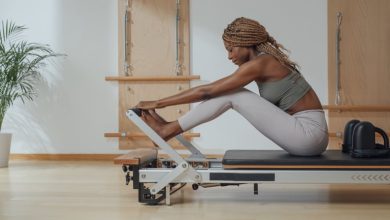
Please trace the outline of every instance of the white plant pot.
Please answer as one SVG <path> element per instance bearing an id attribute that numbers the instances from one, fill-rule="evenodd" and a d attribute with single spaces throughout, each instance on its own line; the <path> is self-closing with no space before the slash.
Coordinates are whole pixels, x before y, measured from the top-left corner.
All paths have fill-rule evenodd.
<path id="1" fill-rule="evenodd" d="M 11 143 L 12 134 L 10 133 L 0 133 L 0 168 L 7 167 L 8 167 L 9 158 Z"/>

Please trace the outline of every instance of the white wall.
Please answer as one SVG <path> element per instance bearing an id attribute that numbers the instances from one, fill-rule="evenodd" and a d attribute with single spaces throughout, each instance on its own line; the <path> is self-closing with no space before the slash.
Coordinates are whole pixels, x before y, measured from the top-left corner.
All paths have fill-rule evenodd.
<path id="1" fill-rule="evenodd" d="M 50 44 L 55 51 L 68 54 L 66 58 L 57 59 L 44 73 L 49 85 L 40 84 L 38 97 L 33 102 L 26 105 L 18 103 L 8 111 L 3 127 L 3 132 L 10 132 L 14 134 L 12 146 L 12 153 L 119 153 L 117 140 L 103 138 L 104 132 L 117 131 L 118 125 L 118 84 L 104 81 L 104 76 L 117 74 L 117 0 L 0 0 L 0 20 L 10 19 L 29 28 L 24 37 L 30 41 Z M 212 81 L 232 73 L 235 67 L 227 59 L 227 55 L 222 45 L 221 35 L 227 24 L 237 17 L 244 16 L 259 20 L 268 30 L 270 34 L 292 52 L 290 57 L 300 64 L 304 75 L 318 93 L 322 102 L 327 103 L 327 47 L 326 0 L 191 0 L 191 72 L 200 76 L 205 81 Z M 270 149 L 278 147 L 260 135 L 247 121 L 234 112 L 230 111 L 212 122 L 200 126 L 194 130 L 201 133 L 201 137 L 194 141 L 205 153 L 222 153 L 225 149 L 238 148 L 251 148 Z M 250 84 L 249 89 L 256 91 L 255 85 Z"/>
<path id="2" fill-rule="evenodd" d="M 26 105 L 17 104 L 7 112 L 3 132 L 13 132 L 12 153 L 101 153 L 118 152 L 117 141 L 104 138 L 103 133 L 111 131 L 116 131 L 118 126 L 118 93 L 116 84 L 104 81 L 105 75 L 112 75 L 117 73 L 117 1 L 111 0 L 13 0 L 0 0 L 0 20 L 10 19 L 20 25 L 24 25 L 29 28 L 24 35 L 28 41 L 48 44 L 57 52 L 68 54 L 66 58 L 60 58 L 44 73 L 49 85 L 40 85 L 38 97 Z"/>
<path id="3" fill-rule="evenodd" d="M 211 0 L 193 0 L 190 5 L 191 11 L 191 69 L 192 73 L 200 75 L 204 81 L 213 81 L 232 73 L 236 67 L 229 61 L 221 39 L 224 28 L 237 17 L 248 17 L 259 21 L 277 41 L 291 51 L 290 57 L 301 66 L 302 73 L 316 91 L 322 103 L 327 103 L 327 0 L 321 0 Z M 201 138 L 196 139 L 197 145 L 202 147 L 204 152 L 219 153 L 227 149 L 278 149 L 276 145 L 260 134 L 242 117 L 235 112 L 231 110 L 212 122 L 198 126 L 194 131 L 201 133 Z M 251 83 L 248 88 L 258 93 L 256 85 Z"/>

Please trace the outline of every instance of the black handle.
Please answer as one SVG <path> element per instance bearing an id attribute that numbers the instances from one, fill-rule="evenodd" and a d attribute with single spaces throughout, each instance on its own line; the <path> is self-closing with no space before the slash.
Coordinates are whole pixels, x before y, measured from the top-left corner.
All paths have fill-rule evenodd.
<path id="1" fill-rule="evenodd" d="M 140 117 L 141 117 L 142 113 L 142 109 L 138 108 L 131 108 L 133 109 L 129 109 L 131 110 Z"/>
<path id="2" fill-rule="evenodd" d="M 389 140 L 387 135 L 385 131 L 380 128 L 376 127 L 375 128 L 375 132 L 378 132 L 383 138 L 384 142 L 384 146 L 385 148 L 389 148 Z"/>

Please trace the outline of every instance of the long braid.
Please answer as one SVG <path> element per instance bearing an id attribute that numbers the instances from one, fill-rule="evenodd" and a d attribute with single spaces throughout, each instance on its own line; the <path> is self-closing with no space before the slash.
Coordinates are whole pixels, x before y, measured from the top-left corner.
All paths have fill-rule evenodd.
<path id="1" fill-rule="evenodd" d="M 230 24 L 227 27 L 224 31 L 222 38 L 228 44 L 232 46 L 245 47 L 250 47 L 255 46 L 257 53 L 263 52 L 274 56 L 277 60 L 290 69 L 297 70 L 298 66 L 296 63 L 290 60 L 287 54 L 281 50 L 288 52 L 288 50 L 284 48 L 284 46 L 278 43 L 273 37 L 269 35 L 264 26 L 263 26 L 258 22 L 254 20 L 242 17 L 236 19 Z"/>

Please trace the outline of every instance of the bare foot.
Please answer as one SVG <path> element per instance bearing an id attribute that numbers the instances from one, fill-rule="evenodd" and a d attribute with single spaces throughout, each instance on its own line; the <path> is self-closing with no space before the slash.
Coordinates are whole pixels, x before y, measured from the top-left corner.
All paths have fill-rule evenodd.
<path id="1" fill-rule="evenodd" d="M 162 124 L 168 124 L 168 122 L 159 115 L 158 115 L 154 109 L 150 109 L 149 112 L 152 117 L 156 120 L 160 122 Z"/>
<path id="2" fill-rule="evenodd" d="M 162 122 L 158 119 L 154 118 L 148 111 L 142 111 L 142 115 L 141 118 L 162 138 L 166 141 L 170 139 L 183 132 L 178 122 L 179 121 L 167 122 L 159 116 L 156 114 L 163 122 Z"/>
<path id="3" fill-rule="evenodd" d="M 155 119 L 149 112 L 150 111 L 142 111 L 142 115 L 141 117 L 145 123 L 146 123 L 161 137 L 165 140 L 165 139 L 168 135 L 164 131 L 164 123 L 162 123 L 158 120 Z"/>

